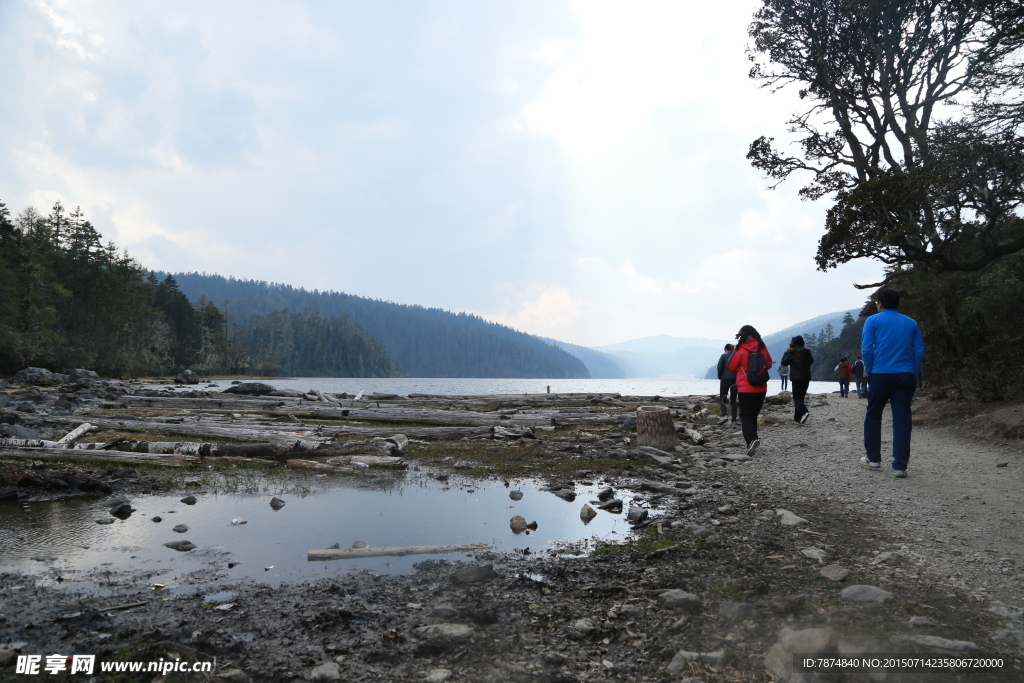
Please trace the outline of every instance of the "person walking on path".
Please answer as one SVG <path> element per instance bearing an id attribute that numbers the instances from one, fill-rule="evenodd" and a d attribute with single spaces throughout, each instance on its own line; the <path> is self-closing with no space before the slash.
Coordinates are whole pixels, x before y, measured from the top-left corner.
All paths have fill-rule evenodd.
<path id="1" fill-rule="evenodd" d="M 725 344 L 724 352 L 720 357 L 717 368 L 717 374 L 720 382 L 719 403 L 722 418 L 727 416 L 726 401 L 727 393 L 731 407 L 731 423 L 737 423 L 737 401 L 736 372 L 728 370 L 728 365 L 735 349 L 734 344 Z"/>
<path id="2" fill-rule="evenodd" d="M 768 371 L 772 366 L 772 359 L 758 331 L 750 325 L 744 325 L 736 335 L 739 341 L 727 368 L 736 373 L 740 419 L 747 455 L 754 455 L 760 444 L 757 431 L 757 419 L 767 394 Z"/>
<path id="3" fill-rule="evenodd" d="M 867 388 L 865 380 L 865 373 L 864 364 L 861 356 L 858 356 L 852 367 L 852 376 L 856 386 L 857 394 L 858 398 L 866 398 L 867 394 Z"/>
<path id="4" fill-rule="evenodd" d="M 906 477 L 910 451 L 912 425 L 911 404 L 920 376 L 925 347 L 923 337 L 917 322 L 899 312 L 900 293 L 889 287 L 880 290 L 875 296 L 878 313 L 866 319 L 862 335 L 862 352 L 866 377 L 869 382 L 867 407 L 864 422 L 864 445 L 866 454 L 860 462 L 870 469 L 880 469 L 881 453 L 881 423 L 885 405 L 890 403 L 893 423 L 892 468 L 896 478 Z"/>
<path id="5" fill-rule="evenodd" d="M 849 395 L 850 380 L 852 372 L 852 367 L 847 358 L 843 356 L 833 371 L 838 373 L 838 380 L 840 388 L 840 393 L 841 397 L 847 398 Z"/>
<path id="6" fill-rule="evenodd" d="M 789 377 L 789 370 L 788 366 L 780 366 L 779 371 L 779 375 L 781 382 L 781 391 L 786 391 L 787 389 Z"/>
<path id="7" fill-rule="evenodd" d="M 798 424 L 805 424 L 809 418 L 809 412 L 805 404 L 805 398 L 811 379 L 811 366 L 815 361 L 809 349 L 805 348 L 803 337 L 798 335 L 792 338 L 789 348 L 783 355 L 780 365 L 788 367 L 792 386 L 793 398 L 795 408 L 794 419 Z"/>

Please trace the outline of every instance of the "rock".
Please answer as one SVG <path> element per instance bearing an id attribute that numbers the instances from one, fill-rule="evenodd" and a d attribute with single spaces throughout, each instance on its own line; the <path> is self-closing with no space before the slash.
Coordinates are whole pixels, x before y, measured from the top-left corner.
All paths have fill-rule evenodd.
<path id="1" fill-rule="evenodd" d="M 794 513 L 788 510 L 782 509 L 777 509 L 775 512 L 779 519 L 780 524 L 784 526 L 799 526 L 810 523 L 807 520 L 798 516 Z"/>
<path id="2" fill-rule="evenodd" d="M 1024 650 L 1024 631 L 1020 630 L 1001 630 L 993 633 L 992 640 L 1005 646 L 1011 647 L 1019 652 Z"/>
<path id="3" fill-rule="evenodd" d="M 639 460 L 644 460 L 662 466 L 674 463 L 677 457 L 670 453 L 650 446 L 641 446 L 630 452 L 631 456 Z"/>
<path id="4" fill-rule="evenodd" d="M 332 681 L 341 679 L 341 672 L 338 664 L 334 662 L 326 662 L 314 668 L 310 674 L 310 679 L 314 681 Z"/>
<path id="5" fill-rule="evenodd" d="M 581 618 L 576 620 L 575 620 L 569 624 L 569 629 L 574 632 L 581 635 L 590 633 L 596 630 L 596 627 L 591 619 L 587 618 Z"/>
<path id="6" fill-rule="evenodd" d="M 997 464 L 996 467 L 999 468 L 1003 468 L 1008 467 L 1009 463 L 1007 460 L 1006 462 L 1002 462 Z"/>
<path id="7" fill-rule="evenodd" d="M 620 428 L 625 429 L 634 430 L 636 427 L 636 419 L 635 415 L 630 415 L 622 420 L 620 423 Z"/>
<path id="8" fill-rule="evenodd" d="M 12 487 L 10 488 L 0 489 L 0 500 L 12 499 L 17 497 L 18 491 L 16 488 Z"/>
<path id="9" fill-rule="evenodd" d="M 1016 620 L 1024 620 L 1024 610 L 1007 606 L 1005 605 L 997 604 L 990 607 L 988 611 L 1000 617 Z"/>
<path id="10" fill-rule="evenodd" d="M 809 559 L 815 560 L 820 563 L 824 561 L 826 555 L 825 551 L 814 546 L 812 546 L 799 551 L 803 556 Z"/>
<path id="11" fill-rule="evenodd" d="M 586 524 L 590 522 L 598 514 L 589 504 L 584 504 L 581 510 L 580 515 L 581 520 Z"/>
<path id="12" fill-rule="evenodd" d="M 185 497 L 180 500 L 181 503 L 188 505 L 195 505 L 197 502 L 197 497 L 189 495 Z"/>
<path id="13" fill-rule="evenodd" d="M 908 624 L 915 627 L 929 627 L 936 626 L 938 623 L 926 616 L 916 616 L 909 619 Z"/>
<path id="14" fill-rule="evenodd" d="M 522 491 L 518 490 L 512 490 L 509 494 L 510 500 L 518 501 L 522 499 L 524 495 Z"/>
<path id="15" fill-rule="evenodd" d="M 68 376 L 68 382 L 89 381 L 99 381 L 100 377 L 95 371 L 83 369 L 74 369 Z"/>
<path id="16" fill-rule="evenodd" d="M 699 611 L 703 602 L 700 597 L 694 594 L 678 589 L 673 589 L 663 593 L 658 596 L 658 601 L 662 607 L 668 610 L 676 612 L 682 612 L 695 613 Z"/>
<path id="17" fill-rule="evenodd" d="M 452 672 L 448 669 L 439 668 L 428 670 L 424 675 L 424 680 L 427 683 L 444 683 L 450 676 Z"/>
<path id="18" fill-rule="evenodd" d="M 727 461 L 736 462 L 744 462 L 753 460 L 753 458 L 744 454 L 722 454 L 719 459 Z"/>
<path id="19" fill-rule="evenodd" d="M 616 611 L 617 616 L 629 619 L 639 619 L 644 617 L 646 613 L 645 609 L 642 606 L 634 604 L 623 604 L 618 607 Z"/>
<path id="20" fill-rule="evenodd" d="M 275 510 L 278 510 L 285 506 L 286 501 L 274 496 L 270 502 L 270 506 Z"/>
<path id="21" fill-rule="evenodd" d="M 649 514 L 647 509 L 634 506 L 631 506 L 627 515 L 627 522 L 635 525 L 647 520 Z"/>
<path id="22" fill-rule="evenodd" d="M 200 381 L 198 375 L 189 369 L 177 375 L 174 379 L 175 383 L 190 385 L 199 384 Z"/>
<path id="23" fill-rule="evenodd" d="M 351 547 L 351 548 L 356 549 L 367 548 L 368 544 L 367 543 L 363 541 L 358 540 L 354 542 L 353 543 Z"/>
<path id="24" fill-rule="evenodd" d="M 890 639 L 890 644 L 897 646 L 911 645 L 930 652 L 941 653 L 972 652 L 981 650 L 975 643 L 968 641 L 951 640 L 935 636 L 924 635 L 914 636 L 897 635 Z"/>
<path id="25" fill-rule="evenodd" d="M 128 503 L 123 503 L 112 507 L 109 509 L 110 514 L 121 519 L 128 519 L 134 510 Z"/>
<path id="26" fill-rule="evenodd" d="M 180 540 L 162 544 L 166 547 L 182 552 L 186 552 L 198 547 L 186 540 Z"/>
<path id="27" fill-rule="evenodd" d="M 101 502 L 100 505 L 106 507 L 113 508 L 130 503 L 129 499 L 123 498 L 113 498 Z"/>
<path id="28" fill-rule="evenodd" d="M 786 627 L 780 632 L 778 640 L 769 650 L 765 657 L 765 667 L 775 681 L 810 681 L 819 679 L 803 678 L 797 678 L 793 676 L 793 654 L 817 655 L 834 653 L 839 639 L 831 628 L 814 628 L 797 630 Z"/>
<path id="29" fill-rule="evenodd" d="M 623 501 L 619 499 L 614 499 L 598 506 L 598 509 L 617 514 L 622 512 L 623 508 Z"/>
<path id="30" fill-rule="evenodd" d="M 602 502 L 606 502 L 614 498 L 614 493 L 613 489 L 609 487 L 604 489 L 597 494 L 598 500 Z"/>
<path id="31" fill-rule="evenodd" d="M 837 564 L 831 564 L 821 569 L 819 574 L 830 581 L 839 582 L 844 580 L 850 573 L 848 570 Z"/>
<path id="32" fill-rule="evenodd" d="M 26 385 L 45 386 L 56 386 L 63 383 L 67 380 L 67 376 L 55 373 L 43 368 L 29 367 L 17 372 L 13 379 L 14 383 Z"/>
<path id="33" fill-rule="evenodd" d="M 421 654 L 440 653 L 451 650 L 468 641 L 474 631 L 473 627 L 465 625 L 450 623 L 437 624 L 419 627 L 413 630 L 414 635 L 424 641 L 418 650 Z"/>
<path id="34" fill-rule="evenodd" d="M 184 524 L 176 524 L 171 530 L 177 533 L 184 533 L 188 531 L 189 527 Z"/>
<path id="35" fill-rule="evenodd" d="M 875 566 L 884 564 L 895 566 L 903 563 L 906 558 L 902 553 L 896 552 L 882 552 L 871 561 L 871 565 Z"/>
<path id="36" fill-rule="evenodd" d="M 483 565 L 473 565 L 464 567 L 457 570 L 451 575 L 451 582 L 458 584 L 469 584 L 482 583 L 495 578 L 492 564 L 485 564 Z"/>
<path id="37" fill-rule="evenodd" d="M 701 538 L 705 538 L 711 535 L 712 533 L 711 529 L 704 527 L 693 525 L 695 528 L 690 529 L 691 533 L 694 537 Z"/>
<path id="38" fill-rule="evenodd" d="M 841 592 L 840 597 L 845 600 L 857 604 L 881 604 L 889 601 L 894 598 L 893 594 L 874 586 L 866 585 L 853 585 L 846 588 Z"/>
<path id="39" fill-rule="evenodd" d="M 19 424 L 0 424 L 0 436 L 4 437 L 24 439 L 37 439 L 41 436 L 37 430 L 31 429 Z"/>
<path id="40" fill-rule="evenodd" d="M 261 395 L 269 395 L 276 390 L 273 386 L 265 383 L 257 382 L 242 382 L 244 383 L 234 384 L 230 387 L 225 389 L 223 393 L 227 393 L 258 396 Z"/>
<path id="41" fill-rule="evenodd" d="M 155 517 L 151 518 L 151 521 L 157 523 L 162 522 L 162 518 L 159 516 L 153 516 Z"/>
<path id="42" fill-rule="evenodd" d="M 449 620 L 455 618 L 458 614 L 458 610 L 451 607 L 442 605 L 434 607 L 427 615 L 428 618 L 434 619 Z"/>
<path id="43" fill-rule="evenodd" d="M 576 494 L 573 490 L 565 488 L 560 488 L 560 489 L 553 491 L 554 495 L 568 502 L 572 502 L 576 499 Z"/>
<path id="44" fill-rule="evenodd" d="M 14 663 L 17 657 L 18 651 L 12 648 L 8 648 L 0 648 L 0 667 L 6 667 Z"/>
<path id="45" fill-rule="evenodd" d="M 517 535 L 529 529 L 536 530 L 538 526 L 536 521 L 527 523 L 524 517 L 518 515 L 511 518 L 510 525 L 511 530 Z"/>
<path id="46" fill-rule="evenodd" d="M 110 518 L 106 518 L 104 519 L 99 519 L 95 520 L 96 523 L 100 525 L 106 525 L 113 524 L 115 520 Z"/>
<path id="47" fill-rule="evenodd" d="M 755 606 L 749 603 L 737 602 L 722 602 L 719 608 L 719 615 L 731 621 L 736 622 L 744 621 L 750 619 L 755 619 L 758 615 L 758 611 Z"/>
<path id="48" fill-rule="evenodd" d="M 683 650 L 679 650 L 667 666 L 668 673 L 675 675 L 687 668 L 688 664 L 693 661 L 706 662 L 712 664 L 719 664 L 724 657 L 724 651 L 720 650 L 703 653 L 694 652 Z"/>

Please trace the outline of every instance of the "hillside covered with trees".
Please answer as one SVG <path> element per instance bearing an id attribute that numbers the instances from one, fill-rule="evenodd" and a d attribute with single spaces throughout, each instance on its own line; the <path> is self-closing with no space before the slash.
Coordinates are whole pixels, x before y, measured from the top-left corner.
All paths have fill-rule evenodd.
<path id="1" fill-rule="evenodd" d="M 440 309 L 394 303 L 332 291 L 310 291 L 281 284 L 195 273 L 177 273 L 174 277 L 183 291 L 195 300 L 204 297 L 221 305 L 232 320 L 243 321 L 253 316 L 265 317 L 277 311 L 316 311 L 326 320 L 347 316 L 379 341 L 397 364 L 401 375 L 412 377 L 496 377 L 589 378 L 590 374 L 581 360 L 537 337 L 463 313 L 453 313 Z"/>
<path id="2" fill-rule="evenodd" d="M 0 373 L 10 374 L 30 365 L 60 371 L 84 367 L 108 376 L 172 374 L 188 368 L 204 374 L 228 371 L 240 373 L 284 373 L 317 376 L 396 376 L 399 370 L 377 340 L 346 317 L 326 321 L 314 313 L 275 312 L 265 317 L 252 317 L 239 325 L 227 319 L 215 304 L 202 296 L 191 302 L 169 274 L 160 279 L 110 242 L 101 245 L 99 234 L 78 208 L 69 213 L 58 202 L 46 217 L 30 206 L 12 219 L 8 208 L 0 202 Z"/>

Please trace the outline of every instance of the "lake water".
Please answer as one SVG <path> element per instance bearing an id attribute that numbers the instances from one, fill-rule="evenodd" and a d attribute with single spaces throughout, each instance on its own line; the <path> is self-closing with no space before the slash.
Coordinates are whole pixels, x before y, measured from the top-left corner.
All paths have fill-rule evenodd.
<path id="1" fill-rule="evenodd" d="M 197 584 L 214 586 L 224 580 L 250 579 L 273 584 L 367 569 L 379 573 L 409 573 L 415 563 L 431 558 L 466 559 L 465 554 L 421 555 L 308 562 L 307 551 L 337 544 L 346 549 L 359 540 L 373 547 L 488 543 L 503 551 L 530 548 L 533 553 L 561 541 L 576 542 L 592 539 L 623 540 L 630 531 L 624 515 L 601 511 L 587 524 L 580 517 L 580 510 L 603 487 L 597 480 L 588 485 L 577 482 L 577 499 L 570 503 L 540 489 L 537 482 L 521 480 L 509 482 L 452 477 L 449 482 L 438 481 L 423 470 L 397 474 L 312 479 L 311 490 L 280 492 L 281 481 L 266 479 L 257 486 L 258 494 L 235 493 L 216 495 L 197 488 L 195 506 L 181 503 L 182 494 L 137 496 L 130 501 L 136 511 L 128 519 L 101 526 L 95 520 L 112 518 L 100 498 L 76 498 L 45 502 L 3 501 L 0 505 L 0 570 L 32 575 L 49 584 L 104 593 L 102 579 L 84 580 L 85 571 L 110 572 L 114 578 L 136 571 L 148 572 L 147 583 L 163 583 L 171 592 Z M 536 532 L 515 534 L 509 526 L 514 514 L 539 523 Z M 198 547 L 190 552 L 177 552 L 162 544 L 186 539 Z M 275 511 L 268 503 L 275 491 L 287 504 Z M 520 501 L 511 500 L 508 493 L 516 488 L 525 494 Z M 628 491 L 617 492 L 628 507 L 633 498 Z M 184 534 L 171 529 L 180 523 L 189 527 Z M 246 519 L 245 525 L 232 526 L 234 519 Z"/>
<path id="2" fill-rule="evenodd" d="M 356 394 L 360 391 L 390 393 L 406 396 L 412 393 L 457 395 L 518 394 L 535 394 L 546 393 L 549 386 L 552 393 L 614 393 L 637 396 L 692 396 L 717 395 L 719 388 L 719 381 L 684 377 L 664 377 L 658 378 L 606 379 L 535 379 L 483 378 L 272 378 L 265 381 L 278 388 L 305 391 L 316 389 L 326 392 Z M 811 382 L 809 393 L 829 393 L 838 390 L 838 384 L 833 382 Z M 768 386 L 769 394 L 777 394 L 782 386 L 778 380 L 771 380 Z M 223 380 L 213 380 L 224 388 L 228 383 Z"/>

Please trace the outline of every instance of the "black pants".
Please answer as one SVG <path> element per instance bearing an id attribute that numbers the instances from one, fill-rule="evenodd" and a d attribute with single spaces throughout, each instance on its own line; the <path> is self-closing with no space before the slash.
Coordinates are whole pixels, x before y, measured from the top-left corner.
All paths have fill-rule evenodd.
<path id="1" fill-rule="evenodd" d="M 737 415 L 737 388 L 735 383 L 735 379 L 724 379 L 720 381 L 720 398 L 719 403 L 722 417 L 727 416 L 726 403 L 726 396 L 728 395 L 731 408 L 732 418 L 735 422 Z"/>
<path id="2" fill-rule="evenodd" d="M 809 385 L 810 380 L 791 379 L 793 391 L 793 398 L 795 409 L 795 413 L 794 417 L 795 421 L 799 422 L 803 415 L 809 412 L 804 401 Z"/>
<path id="3" fill-rule="evenodd" d="M 753 393 L 742 393 L 738 393 L 739 411 L 742 432 L 745 443 L 749 446 L 750 443 L 758 438 L 757 431 L 757 419 L 763 405 L 766 396 L 766 392 Z"/>
<path id="4" fill-rule="evenodd" d="M 780 375 L 781 385 L 781 391 L 786 391 L 787 389 L 787 385 L 789 377 L 788 375 Z"/>

